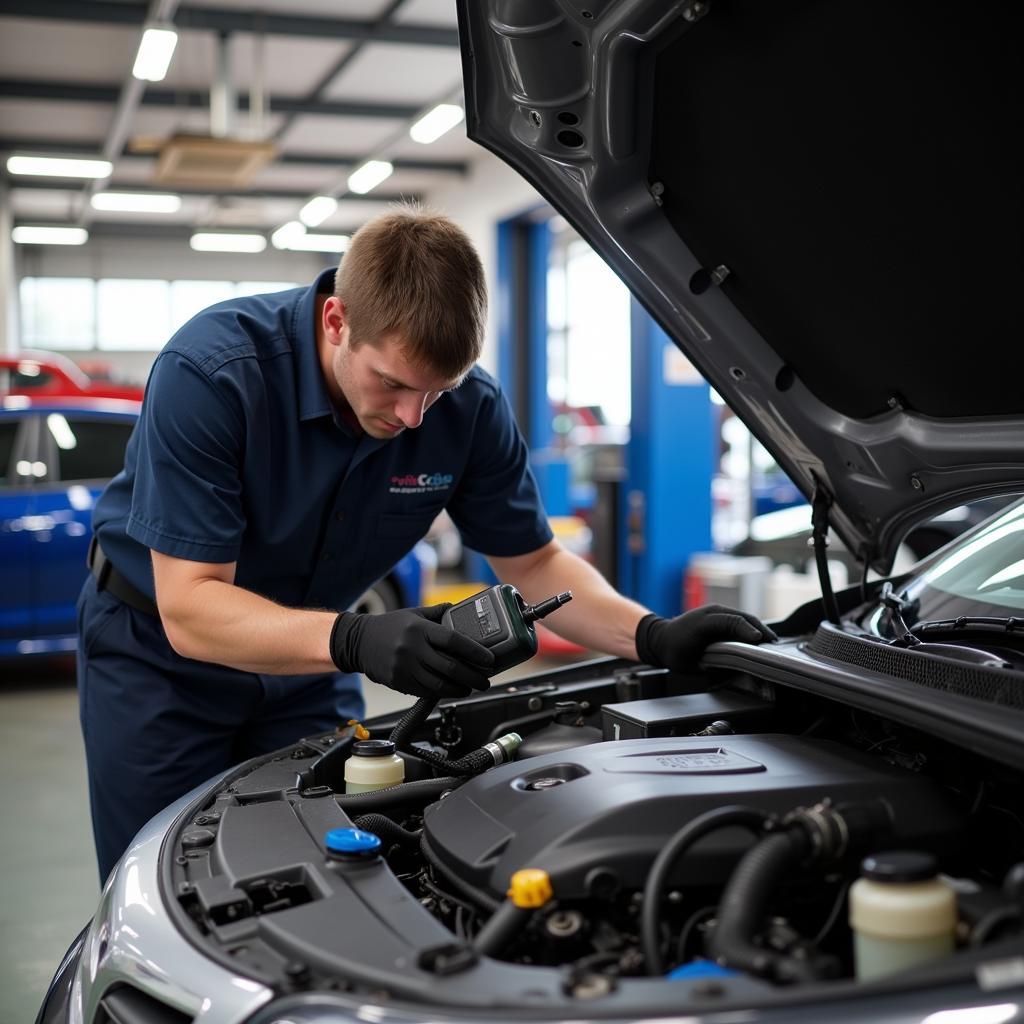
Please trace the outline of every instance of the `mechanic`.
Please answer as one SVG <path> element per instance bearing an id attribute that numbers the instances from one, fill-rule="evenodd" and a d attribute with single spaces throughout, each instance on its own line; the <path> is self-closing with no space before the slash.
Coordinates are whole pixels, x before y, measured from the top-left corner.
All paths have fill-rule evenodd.
<path id="1" fill-rule="evenodd" d="M 153 364 L 140 418 L 126 450 L 125 467 L 96 502 L 90 574 L 80 596 L 78 681 L 92 816 L 101 878 L 105 878 L 140 827 L 166 805 L 237 762 L 331 728 L 364 711 L 357 673 L 409 695 L 458 696 L 487 688 L 491 652 L 439 624 L 446 605 L 369 616 L 343 611 L 423 537 L 435 516 L 446 508 L 467 545 L 486 554 L 497 575 L 533 601 L 570 588 L 576 598 L 549 621 L 552 629 L 586 647 L 677 669 L 693 668 L 707 643 L 726 638 L 758 643 L 773 635 L 752 616 L 711 606 L 666 621 L 618 594 L 593 568 L 554 541 L 528 463 L 527 448 L 497 383 L 477 365 L 485 326 L 486 293 L 481 263 L 468 237 L 451 220 L 411 206 L 375 218 L 356 233 L 338 271 L 327 270 L 308 288 L 227 300 L 198 314 L 174 335 Z"/>

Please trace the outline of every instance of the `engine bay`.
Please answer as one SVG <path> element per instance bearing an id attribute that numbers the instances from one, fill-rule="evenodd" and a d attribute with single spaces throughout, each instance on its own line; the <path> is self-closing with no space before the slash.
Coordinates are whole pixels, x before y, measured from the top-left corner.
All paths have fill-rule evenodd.
<path id="1" fill-rule="evenodd" d="M 362 731 L 351 724 L 243 766 L 184 816 L 165 844 L 162 866 L 167 900 L 182 929 L 211 956 L 281 991 L 336 990 L 404 1002 L 563 1012 L 581 1000 L 618 1012 L 654 1012 L 695 999 L 704 1007 L 769 1002 L 803 991 L 870 985 L 864 926 L 849 923 L 867 859 L 875 863 L 885 913 L 887 872 L 912 862 L 951 907 L 946 949 L 913 967 L 945 979 L 1021 939 L 1024 898 L 1024 823 L 1017 814 L 1020 768 L 965 749 L 895 716 L 732 669 L 692 680 L 622 662 L 602 661 L 496 688 L 487 694 L 368 723 L 375 743 L 394 738 L 405 781 L 362 792 L 346 792 L 345 766 Z"/>

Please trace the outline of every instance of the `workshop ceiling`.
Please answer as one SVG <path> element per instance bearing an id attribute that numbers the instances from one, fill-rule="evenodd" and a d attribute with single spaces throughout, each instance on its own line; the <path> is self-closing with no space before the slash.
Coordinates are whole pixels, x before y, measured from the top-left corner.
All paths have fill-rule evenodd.
<path id="1" fill-rule="evenodd" d="M 463 123 L 429 145 L 413 142 L 407 131 L 416 118 L 440 101 L 462 104 L 461 71 L 454 0 L 255 0 L 203 0 L 175 3 L 164 0 L 0 0 L 0 168 L 11 154 L 105 156 L 114 163 L 111 177 L 104 181 L 13 175 L 4 169 L 16 223 L 73 223 L 86 225 L 93 234 L 117 234 L 128 223 L 134 236 L 148 229 L 157 237 L 219 227 L 271 231 L 296 218 L 305 201 L 318 194 L 338 198 L 337 210 L 314 230 L 347 233 L 397 198 L 422 196 L 462 175 L 483 150 L 467 140 Z M 211 92 L 226 81 L 233 100 L 226 134 L 247 143 L 271 142 L 274 153 L 245 185 L 176 187 L 155 180 L 161 149 L 173 135 L 216 135 L 217 120 L 211 118 Z M 140 83 L 130 75 L 144 25 L 155 18 L 173 23 L 179 38 L 168 73 L 161 82 Z M 179 211 L 165 214 L 116 213 L 92 209 L 90 196 L 103 190 L 175 192 L 183 197 Z M 352 171 L 367 159 L 389 160 L 395 172 L 369 193 L 357 196 L 345 184 Z"/>

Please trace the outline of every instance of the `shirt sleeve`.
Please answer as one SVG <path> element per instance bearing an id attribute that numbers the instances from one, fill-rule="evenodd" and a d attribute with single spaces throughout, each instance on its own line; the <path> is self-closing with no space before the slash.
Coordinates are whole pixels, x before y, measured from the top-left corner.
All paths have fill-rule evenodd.
<path id="1" fill-rule="evenodd" d="M 136 432 L 137 442 L 135 476 L 127 534 L 145 546 L 171 556 L 195 561 L 226 563 L 237 560 L 245 525 L 240 469 L 245 419 L 227 389 L 219 388 L 194 362 L 179 352 L 163 352 L 154 364 Z"/>
<path id="2" fill-rule="evenodd" d="M 509 557 L 529 553 L 547 544 L 553 537 L 529 462 L 528 450 L 504 394 L 496 386 L 488 388 L 472 431 L 472 450 L 465 471 L 447 508 L 466 545 L 486 555 Z"/>

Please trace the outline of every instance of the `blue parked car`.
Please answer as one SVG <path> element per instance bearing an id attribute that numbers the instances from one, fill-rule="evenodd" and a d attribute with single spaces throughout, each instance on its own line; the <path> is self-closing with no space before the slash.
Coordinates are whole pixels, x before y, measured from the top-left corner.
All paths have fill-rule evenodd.
<path id="1" fill-rule="evenodd" d="M 31 654 L 72 653 L 77 646 L 75 604 L 86 573 L 85 560 L 91 533 L 92 506 L 109 479 L 122 468 L 125 448 L 141 407 L 138 402 L 110 399 L 66 398 L 34 399 L 22 396 L 6 396 L 0 405 L 0 658 Z M 421 604 L 422 590 L 437 558 L 422 542 L 355 604 L 359 611 L 377 612 Z"/>
<path id="2" fill-rule="evenodd" d="M 86 573 L 85 562 L 93 504 L 107 482 L 123 465 L 124 450 L 141 406 L 136 402 L 107 399 L 34 399 L 8 395 L 0 408 L 0 656 L 73 652 L 76 646 L 75 604 Z"/>

